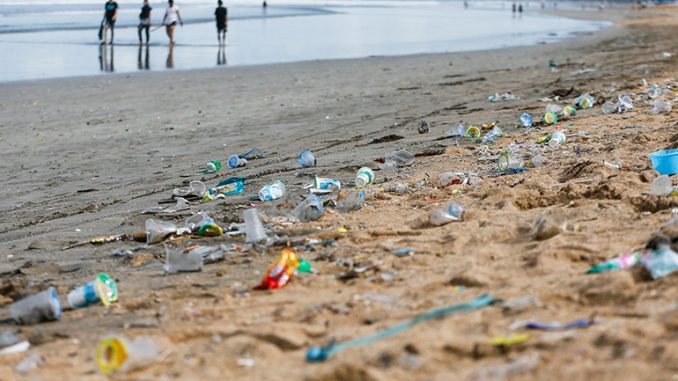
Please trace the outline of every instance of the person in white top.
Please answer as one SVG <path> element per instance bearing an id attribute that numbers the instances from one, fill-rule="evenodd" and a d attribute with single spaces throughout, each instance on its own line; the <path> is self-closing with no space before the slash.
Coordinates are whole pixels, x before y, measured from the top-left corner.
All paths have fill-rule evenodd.
<path id="1" fill-rule="evenodd" d="M 174 0 L 168 0 L 169 5 L 165 13 L 162 24 L 165 24 L 167 34 L 170 40 L 170 45 L 174 45 L 174 29 L 178 20 L 181 26 L 183 27 L 183 21 L 180 14 L 179 9 L 175 4 L 174 6 Z"/>

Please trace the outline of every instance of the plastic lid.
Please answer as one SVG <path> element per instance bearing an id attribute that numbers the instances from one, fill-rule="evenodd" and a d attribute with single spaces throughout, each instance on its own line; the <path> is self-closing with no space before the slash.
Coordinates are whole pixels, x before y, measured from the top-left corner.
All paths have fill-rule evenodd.
<path id="1" fill-rule="evenodd" d="M 118 300 L 118 290 L 117 285 L 114 279 L 105 273 L 101 273 L 97 275 L 96 284 L 99 294 L 101 300 L 104 305 L 107 306 L 114 302 Z"/>
<path id="2" fill-rule="evenodd" d="M 476 139 L 480 137 L 481 133 L 480 129 L 476 126 L 469 126 L 466 131 L 466 136 L 473 139 Z"/>
<path id="3" fill-rule="evenodd" d="M 102 340 L 97 347 L 96 352 L 96 361 L 99 368 L 104 374 L 109 374 L 121 368 L 128 356 L 126 345 L 122 339 L 115 337 L 107 337 Z"/>
<path id="4" fill-rule="evenodd" d="M 297 269 L 298 272 L 309 273 L 311 272 L 311 263 L 304 259 L 300 259 L 300 263 Z"/>

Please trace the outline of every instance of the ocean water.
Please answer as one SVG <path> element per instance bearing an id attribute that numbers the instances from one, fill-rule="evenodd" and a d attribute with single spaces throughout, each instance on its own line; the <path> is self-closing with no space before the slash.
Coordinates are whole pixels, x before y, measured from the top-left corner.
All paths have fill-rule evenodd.
<path id="1" fill-rule="evenodd" d="M 591 32 L 606 27 L 609 23 L 575 20 L 538 14 L 540 3 L 523 3 L 526 11 L 521 16 L 513 15 L 508 2 L 470 2 L 467 9 L 462 2 L 440 1 L 381 1 L 339 0 L 321 3 L 313 0 L 293 0 L 282 4 L 272 0 L 265 10 L 259 4 L 226 2 L 229 12 L 229 27 L 226 48 L 219 48 L 213 16 L 214 5 L 203 0 L 176 0 L 186 23 L 183 28 L 177 27 L 174 47 L 170 47 L 164 29 L 160 27 L 152 32 L 150 46 L 139 46 L 136 28 L 141 1 L 119 0 L 120 12 L 116 28 L 114 45 L 100 46 L 97 35 L 103 12 L 103 2 L 95 3 L 90 0 L 4 0 L 0 5 L 0 82 L 145 71 L 176 70 L 317 60 L 478 50 L 554 42 L 582 32 Z M 154 28 L 161 20 L 166 4 L 151 0 Z"/>

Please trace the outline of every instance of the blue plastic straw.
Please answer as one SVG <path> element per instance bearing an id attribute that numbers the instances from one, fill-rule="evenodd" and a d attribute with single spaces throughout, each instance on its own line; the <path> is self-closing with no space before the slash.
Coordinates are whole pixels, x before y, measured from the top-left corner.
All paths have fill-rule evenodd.
<path id="1" fill-rule="evenodd" d="M 345 349 L 358 346 L 368 345 L 380 340 L 403 332 L 422 322 L 436 318 L 440 318 L 457 313 L 470 311 L 490 305 L 494 300 L 489 294 L 484 294 L 470 301 L 464 303 L 452 305 L 432 310 L 396 325 L 368 336 L 347 341 L 340 343 L 333 343 L 325 347 L 312 347 L 308 349 L 306 356 L 307 362 L 319 362 L 327 360 L 331 355 Z"/>

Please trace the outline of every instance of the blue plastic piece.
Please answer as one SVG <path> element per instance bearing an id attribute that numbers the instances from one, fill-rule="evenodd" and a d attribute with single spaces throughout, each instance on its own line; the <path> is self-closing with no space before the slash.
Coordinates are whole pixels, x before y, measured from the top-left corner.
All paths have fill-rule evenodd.
<path id="1" fill-rule="evenodd" d="M 678 173 L 678 149 L 671 149 L 669 150 L 662 150 L 651 153 L 649 157 L 655 170 L 661 175 L 672 175 Z"/>

